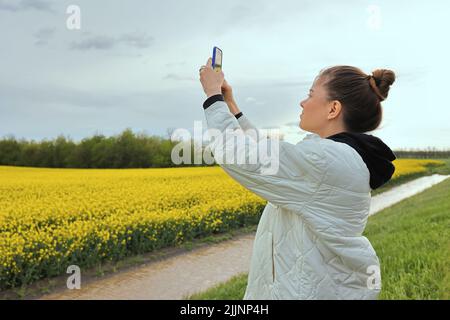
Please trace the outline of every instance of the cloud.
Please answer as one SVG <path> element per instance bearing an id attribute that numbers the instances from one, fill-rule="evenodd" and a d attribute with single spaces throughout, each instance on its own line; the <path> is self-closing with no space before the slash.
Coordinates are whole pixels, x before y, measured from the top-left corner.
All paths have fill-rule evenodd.
<path id="1" fill-rule="evenodd" d="M 172 62 L 165 64 L 166 67 L 181 66 L 186 65 L 187 62 L 185 61 L 181 61 L 183 62 Z"/>
<path id="2" fill-rule="evenodd" d="M 284 126 L 291 127 L 298 127 L 299 123 L 299 121 L 294 121 L 296 122 L 288 122 L 284 124 Z"/>
<path id="3" fill-rule="evenodd" d="M 271 125 L 267 126 L 261 126 L 261 129 L 268 130 L 279 130 L 280 128 L 279 126 Z"/>
<path id="4" fill-rule="evenodd" d="M 17 85 L 4 83 L 0 83 L 0 96 L 4 98 L 5 102 L 0 105 L 0 114 L 4 114 L 9 106 L 16 106 L 27 110 L 28 106 L 36 104 L 45 105 L 51 111 L 58 112 L 67 107 L 73 108 L 72 110 L 91 112 L 99 111 L 99 112 L 123 110 L 141 113 L 154 113 L 155 116 L 167 117 L 167 119 L 172 119 L 173 114 L 165 113 L 177 110 L 178 113 L 179 98 L 189 96 L 191 100 L 188 105 L 195 106 L 200 104 L 191 89 L 187 88 L 179 88 L 162 91 L 143 91 L 131 89 L 121 91 L 115 90 L 97 90 L 90 88 L 77 88 L 59 84 L 50 86 L 48 85 L 33 85 L 27 84 Z M 166 109 L 162 110 L 157 107 L 164 105 L 171 105 L 175 108 L 171 110 Z M 181 121 L 187 117 L 180 117 Z"/>
<path id="5" fill-rule="evenodd" d="M 101 50 L 110 49 L 115 46 L 116 41 L 112 37 L 104 36 L 93 36 L 86 39 L 82 40 L 78 42 L 72 42 L 70 46 L 71 49 L 80 50 L 84 51 L 85 50 Z"/>
<path id="6" fill-rule="evenodd" d="M 153 37 L 149 36 L 144 33 L 140 33 L 134 32 L 135 33 L 130 33 L 122 35 L 119 39 L 118 41 L 133 47 L 140 48 L 146 48 L 150 46 L 153 43 L 154 39 Z"/>
<path id="7" fill-rule="evenodd" d="M 142 91 L 130 89 L 123 90 L 98 90 L 86 88 L 74 88 L 61 85 L 44 85 L 0 83 L 0 96 L 5 97 L 0 105 L 0 114 L 4 115 L 0 120 L 0 136 L 11 132 L 14 136 L 37 137 L 55 137 L 60 133 L 69 134 L 79 140 L 90 135 L 93 129 L 101 130 L 108 134 L 114 134 L 127 127 L 140 128 L 146 128 L 153 134 L 166 134 L 168 128 L 186 128 L 190 131 L 194 125 L 194 121 L 204 121 L 202 105 L 205 96 L 199 91 L 194 92 L 188 88 L 180 88 L 158 91 Z"/>
<path id="8" fill-rule="evenodd" d="M 167 74 L 163 79 L 169 79 L 179 81 L 198 81 L 198 79 L 195 79 L 191 77 L 188 77 L 180 76 L 176 74 L 170 73 L 171 74 Z"/>
<path id="9" fill-rule="evenodd" d="M 267 103 L 263 101 L 261 101 L 253 97 L 247 97 L 245 100 L 246 103 L 258 105 L 263 105 Z"/>
<path id="10" fill-rule="evenodd" d="M 8 0 L 0 0 L 0 10 L 16 12 L 20 11 L 31 10 L 54 12 L 52 5 L 50 1 L 44 0 L 22 0 L 14 4 L 10 3 L 12 1 Z"/>
<path id="11" fill-rule="evenodd" d="M 56 29 L 54 28 L 40 28 L 36 33 L 34 33 L 35 39 L 36 37 L 35 45 L 39 46 L 43 46 L 48 44 L 48 41 L 52 38 L 54 34 Z"/>
<path id="12" fill-rule="evenodd" d="M 91 35 L 88 33 L 82 35 L 88 35 L 88 38 L 82 40 L 77 42 L 72 42 L 70 45 L 70 49 L 86 51 L 89 50 L 106 50 L 111 49 L 117 45 L 121 43 L 128 46 L 133 47 L 140 49 L 148 48 L 153 42 L 154 38 L 144 33 L 133 32 L 135 33 L 127 33 L 122 35 L 115 38 L 110 36 L 96 35 Z"/>
<path id="13" fill-rule="evenodd" d="M 302 0 L 300 6 L 298 1 L 283 1 L 281 7 L 278 2 L 267 0 L 259 0 L 256 5 L 251 3 L 248 5 L 240 3 L 229 8 L 223 7 L 221 14 L 221 23 L 210 27 L 214 29 L 214 34 L 222 35 L 222 34 L 230 32 L 232 30 L 246 30 L 250 29 L 261 30 L 261 26 L 268 28 L 288 20 L 292 17 L 295 16 L 299 25 L 306 15 L 310 15 L 312 11 L 321 5 L 312 0 Z M 228 26 L 225 28 L 222 26 Z"/>
<path id="14" fill-rule="evenodd" d="M 270 82 L 270 86 L 273 87 L 306 87 L 311 85 L 312 83 L 312 81 L 291 81 L 288 80 L 284 81 L 278 81 Z"/>

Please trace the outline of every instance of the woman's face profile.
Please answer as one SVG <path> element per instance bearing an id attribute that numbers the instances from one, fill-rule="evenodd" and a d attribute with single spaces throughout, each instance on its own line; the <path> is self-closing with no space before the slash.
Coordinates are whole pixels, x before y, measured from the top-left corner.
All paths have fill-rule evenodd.
<path id="1" fill-rule="evenodd" d="M 322 84 L 323 80 L 319 78 L 316 78 L 309 92 L 308 97 L 304 100 L 299 103 L 303 110 L 300 117 L 299 127 L 303 130 L 314 133 L 320 132 L 328 123 L 328 116 L 327 118 L 329 112 L 328 107 L 329 102 L 327 98 L 327 94 L 326 89 Z"/>

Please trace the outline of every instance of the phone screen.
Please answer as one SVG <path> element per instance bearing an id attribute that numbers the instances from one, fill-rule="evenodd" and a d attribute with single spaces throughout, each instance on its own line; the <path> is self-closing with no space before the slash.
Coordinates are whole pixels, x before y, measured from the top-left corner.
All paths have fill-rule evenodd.
<path id="1" fill-rule="evenodd" d="M 213 52 L 212 65 L 214 70 L 216 71 L 220 71 L 222 68 L 222 50 L 217 47 L 214 47 Z"/>

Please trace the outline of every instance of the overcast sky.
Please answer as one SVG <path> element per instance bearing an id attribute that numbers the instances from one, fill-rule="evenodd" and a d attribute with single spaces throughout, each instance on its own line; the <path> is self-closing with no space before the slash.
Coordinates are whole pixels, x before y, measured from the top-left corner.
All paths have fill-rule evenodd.
<path id="1" fill-rule="evenodd" d="M 305 98 L 314 78 L 322 68 L 340 64 L 355 65 L 367 73 L 377 68 L 388 68 L 396 71 L 397 79 L 383 104 L 384 116 L 381 127 L 369 133 L 379 137 L 392 148 L 450 148 L 449 58 L 448 23 L 450 1 L 305 1 L 214 1 L 82 0 L 78 1 L 22 0 L 0 0 L 0 136 L 12 134 L 19 138 L 34 139 L 55 138 L 59 133 L 76 140 L 99 133 L 109 136 L 131 127 L 135 132 L 165 135 L 168 128 L 194 129 L 194 121 L 203 121 L 206 130 L 202 104 L 206 97 L 199 81 L 198 69 L 211 56 L 213 45 L 223 49 L 223 71 L 235 94 L 236 100 L 242 111 L 260 128 L 281 128 L 290 142 L 300 141 L 306 133 L 298 128 L 300 109 L 299 102 Z M 69 30 L 66 23 L 70 15 L 65 12 L 70 5 L 78 5 L 81 11 L 81 29 Z"/>

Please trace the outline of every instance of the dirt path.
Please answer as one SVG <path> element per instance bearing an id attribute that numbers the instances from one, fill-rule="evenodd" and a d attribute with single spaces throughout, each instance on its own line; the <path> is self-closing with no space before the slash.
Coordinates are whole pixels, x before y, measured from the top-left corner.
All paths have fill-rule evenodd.
<path id="1" fill-rule="evenodd" d="M 254 238 L 254 234 L 240 236 L 235 239 L 197 249 L 157 262 L 147 264 L 129 271 L 120 272 L 99 280 L 84 285 L 81 279 L 81 289 L 68 290 L 44 296 L 40 299 L 180 299 L 192 293 L 203 291 L 218 283 L 226 281 L 233 276 L 239 273 L 248 271 Z M 400 201 L 424 190 L 450 177 L 450 175 L 444 176 L 435 174 L 431 176 L 422 177 L 389 190 L 372 198 L 370 214 L 373 214 Z"/>
<path id="2" fill-rule="evenodd" d="M 254 234 L 238 236 L 234 239 L 197 249 L 160 261 L 148 264 L 130 271 L 120 272 L 103 279 L 83 285 L 81 277 L 81 289 L 69 290 L 59 293 L 46 295 L 40 299 L 181 299 L 187 295 L 205 290 L 216 284 L 227 280 L 239 273 L 248 271 L 254 236 Z"/>

